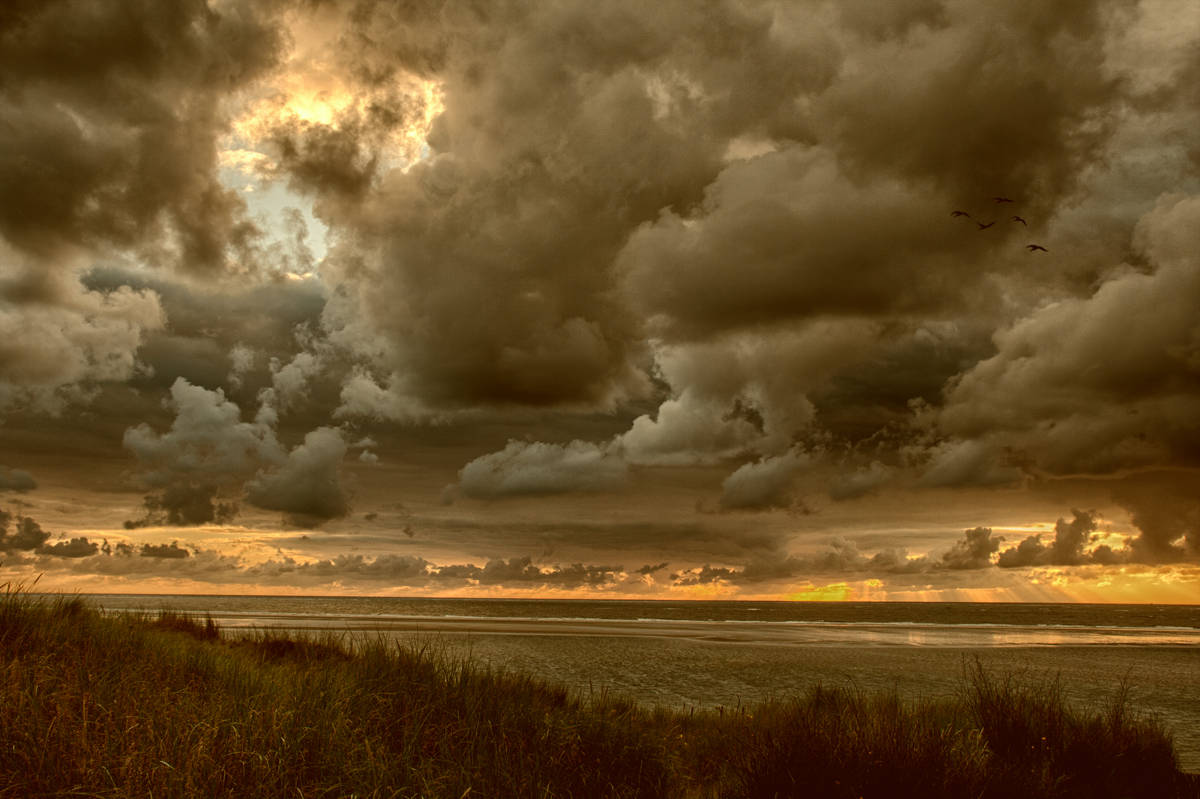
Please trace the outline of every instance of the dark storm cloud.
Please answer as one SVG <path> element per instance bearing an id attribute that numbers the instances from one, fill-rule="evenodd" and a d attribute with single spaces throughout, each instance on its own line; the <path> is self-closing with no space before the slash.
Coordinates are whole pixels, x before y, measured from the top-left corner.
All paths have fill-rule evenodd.
<path id="1" fill-rule="evenodd" d="M 647 564 L 637 570 L 636 573 L 647 576 L 663 570 L 668 567 L 669 563 L 665 562 L 652 566 Z"/>
<path id="2" fill-rule="evenodd" d="M 437 70 L 445 108 L 429 136 L 434 155 L 403 173 L 389 172 L 363 206 L 332 220 L 356 231 L 352 246 L 335 254 L 344 291 L 370 325 L 366 333 L 383 335 L 394 351 L 378 365 L 405 374 L 407 392 L 439 404 L 607 405 L 615 396 L 645 390 L 632 362 L 642 349 L 636 323 L 612 289 L 611 265 L 634 228 L 666 207 L 685 207 L 699 200 L 703 187 L 719 173 L 729 140 L 748 130 L 798 127 L 790 102 L 801 92 L 825 85 L 832 76 L 827 44 L 811 48 L 771 36 L 771 14 L 747 7 L 714 4 L 657 6 L 493 5 L 472 13 L 453 5 L 436 18 L 379 6 L 364 15 L 362 61 L 381 60 L 395 68 L 414 60 Z M 436 56 L 389 45 L 393 61 L 381 42 L 438 42 Z"/>
<path id="3" fill-rule="evenodd" d="M 1080 186 L 1080 176 L 1101 164 L 1127 90 L 1098 44 L 1129 19 L 1122 8 L 1085 3 L 1055 6 L 861 5 L 838 7 L 834 22 L 819 7 L 671 6 L 669 14 L 617 3 L 587 13 L 554 4 L 488 8 L 477 15 L 373 8 L 353 21 L 355 52 L 343 52 L 347 67 L 378 76 L 408 69 L 440 81 L 444 109 L 428 134 L 432 156 L 403 172 L 379 172 L 373 190 L 325 208 L 326 222 L 351 232 L 333 258 L 338 294 L 324 316 L 332 340 L 372 355 L 375 372 L 358 372 L 343 393 L 344 412 L 412 420 L 419 405 L 599 404 L 648 390 L 634 370 L 648 330 L 661 337 L 652 354 L 672 396 L 619 440 L 617 453 L 630 464 L 709 463 L 753 453 L 773 464 L 803 432 L 823 423 L 855 442 L 904 423 L 912 399 L 940 405 L 942 384 L 996 352 L 985 332 L 1003 316 L 994 276 L 1028 280 L 1021 236 L 1044 230 Z M 955 411 L 924 451 L 924 487 L 1020 484 L 1028 458 L 1019 443 L 964 439 Z M 780 507 L 791 503 L 782 470 L 770 486 L 760 480 L 732 474 L 722 503 L 727 509 Z M 841 345 L 822 344 L 829 358 L 792 361 L 781 337 L 830 316 Z M 1008 221 L 989 232 L 947 214 L 959 206 L 990 222 L 1000 195 L 1012 197 L 1033 228 Z M 833 496 L 851 500 L 885 483 L 887 462 L 834 482 Z M 465 469 L 463 487 L 480 496 L 506 493 L 505 475 L 481 461 Z M 520 491 L 576 490 L 598 484 L 545 463 L 544 475 Z M 982 320 L 955 332 L 951 321 L 970 309 L 986 312 Z M 913 317 L 931 320 L 896 344 L 896 325 L 914 328 Z M 731 411 L 752 408 L 755 422 Z"/>
<path id="4" fill-rule="evenodd" d="M 12 552 L 22 550 L 35 550 L 50 538 L 50 534 L 42 530 L 39 524 L 31 518 L 14 514 L 0 508 L 0 551 Z"/>
<path id="5" fill-rule="evenodd" d="M 1016 546 L 1000 553 L 996 564 L 1002 568 L 1013 568 L 1031 566 L 1073 566 L 1088 563 L 1107 564 L 1121 562 L 1122 557 L 1106 545 L 1100 545 L 1089 551 L 1084 551 L 1087 545 L 1094 542 L 1094 535 L 1099 529 L 1099 523 L 1094 512 L 1073 510 L 1073 519 L 1068 523 L 1063 517 L 1056 522 L 1054 539 L 1048 544 L 1043 542 L 1041 533 L 1030 536 L 1023 540 Z"/>
<path id="6" fill-rule="evenodd" d="M 73 559 L 89 557 L 95 555 L 100 549 L 99 545 L 90 541 L 85 537 L 79 537 L 49 545 L 39 546 L 35 553 L 52 557 Z"/>
<path id="7" fill-rule="evenodd" d="M 836 150 L 794 147 L 731 165 L 707 188 L 706 200 L 691 219 L 668 213 L 635 234 L 621 258 L 631 301 L 679 327 L 675 335 L 692 336 L 762 324 L 818 317 L 825 314 L 862 315 L 929 312 L 953 302 L 970 277 L 961 270 L 963 261 L 980 260 L 995 241 L 978 237 L 948 237 L 940 228 L 947 200 L 888 181 L 879 187 L 854 184 L 839 168 Z M 856 275 L 854 282 L 843 279 L 848 272 Z"/>
<path id="8" fill-rule="evenodd" d="M 1119 469 L 1171 463 L 1196 467 L 1200 444 L 1200 262 L 1200 196 L 1164 195 L 1138 225 L 1134 241 L 1147 260 L 1149 271 L 1121 268 L 1088 298 L 1071 298 L 1047 305 L 994 334 L 998 352 L 948 383 L 947 402 L 936 423 L 942 432 L 972 440 L 965 443 L 948 443 L 925 479 L 928 484 L 953 484 L 959 474 L 988 475 L 971 482 L 1006 482 L 996 460 L 1002 447 L 1051 473 L 1111 473 Z"/>
<path id="9" fill-rule="evenodd" d="M 810 393 L 818 423 L 839 438 L 855 443 L 889 434 L 894 435 L 909 424 L 912 400 L 940 404 L 945 383 L 964 369 L 995 353 L 991 323 L 977 320 L 930 320 L 915 326 L 893 324 L 882 330 L 880 347 L 872 356 L 844 366 Z"/>
<path id="10" fill-rule="evenodd" d="M 303 444 L 297 445 L 273 471 L 260 471 L 254 479 L 245 485 L 247 501 L 257 507 L 283 512 L 288 523 L 302 527 L 311 528 L 331 519 L 343 517 L 350 512 L 349 499 L 353 485 L 341 474 L 340 463 L 347 450 L 347 444 L 340 430 L 323 426 L 306 434 Z"/>
<path id="11" fill-rule="evenodd" d="M 1140 533 L 1128 543 L 1134 560 L 1147 563 L 1168 563 L 1200 560 L 1200 508 L 1196 501 L 1197 480 L 1193 479 L 1180 486 L 1173 486 L 1166 481 L 1148 486 L 1129 483 L 1117 487 L 1114 492 L 1115 500 L 1129 512 L 1132 523 Z"/>
<path id="12" fill-rule="evenodd" d="M 944 441 L 929 448 L 923 455 L 929 458 L 929 462 L 918 483 L 919 487 L 930 488 L 984 487 L 1009 486 L 1019 483 L 1024 477 L 1021 469 L 1008 462 L 1007 454 L 999 447 L 986 441 L 969 440 L 965 441 Z"/>
<path id="13" fill-rule="evenodd" d="M 920 28 L 943 29 L 950 24 L 945 3 L 935 0 L 915 0 L 911 2 L 893 3 L 883 0 L 857 0 L 853 2 L 836 3 L 834 7 L 844 26 L 856 34 L 880 41 L 891 39 L 900 39 Z"/>
<path id="14" fill-rule="evenodd" d="M 954 570 L 964 570 L 984 568 L 992 564 L 992 556 L 999 550 L 1005 536 L 996 536 L 990 528 L 979 527 L 965 531 L 964 538 L 957 541 L 953 548 L 942 555 L 942 564 L 946 568 Z"/>
<path id="15" fill-rule="evenodd" d="M 68 403 L 91 398 L 97 382 L 122 381 L 153 371 L 135 355 L 150 333 L 165 327 L 164 311 L 154 292 L 117 286 L 93 291 L 77 279 L 94 258 L 122 252 L 152 266 L 173 265 L 187 274 L 216 277 L 251 267 L 247 259 L 261 232 L 248 220 L 244 200 L 218 180 L 218 139 L 230 131 L 225 99 L 266 75 L 276 62 L 284 39 L 261 5 L 225 4 L 218 10 L 202 2 L 65 2 L 7 4 L 0 36 L 0 234 L 5 269 L 0 285 L 2 404 L 58 414 Z"/>
<path id="16" fill-rule="evenodd" d="M 210 523 L 222 524 L 230 522 L 238 513 L 237 503 L 215 501 L 218 490 L 217 485 L 182 481 L 168 486 L 160 495 L 149 495 L 144 499 L 145 516 L 139 519 L 126 521 L 123 526 L 128 530 L 142 527 L 168 525 L 175 526 L 192 526 Z"/>
<path id="17" fill-rule="evenodd" d="M 179 376 L 210 389 L 224 386 L 236 390 L 246 383 L 257 388 L 271 380 L 267 370 L 270 357 L 290 359 L 297 348 L 296 331 L 317 321 L 325 303 L 324 290 L 316 280 L 273 279 L 261 284 L 230 280 L 223 284 L 203 285 L 174 279 L 169 275 L 108 266 L 90 270 L 81 281 L 87 289 L 107 294 L 125 287 L 137 292 L 154 292 L 169 323 L 168 331 L 148 333 L 138 355 L 153 372 L 137 379 L 138 387 L 169 388 Z M 233 370 L 239 375 L 235 382 L 226 376 Z M 236 351 L 242 353 L 240 364 L 234 362 Z"/>
<path id="18" fill-rule="evenodd" d="M 1114 4 L 1075 2 L 1046 4 L 1021 2 L 985 4 L 945 4 L 935 30 L 922 40 L 911 36 L 902 47 L 884 47 L 868 52 L 857 76 L 833 86 L 827 100 L 839 152 L 857 174 L 887 173 L 909 180 L 930 181 L 941 188 L 952 205 L 974 204 L 995 195 L 1018 199 L 1031 216 L 1041 219 L 1075 188 L 1085 166 L 1102 158 L 1102 148 L 1111 130 L 1111 108 L 1120 98 L 1120 80 L 1106 73 L 1101 42 L 1108 26 L 1125 23 L 1124 9 Z"/>
<path id="19" fill-rule="evenodd" d="M 1100 5 L 952 5 L 947 16 L 953 23 L 909 39 L 903 47 L 887 44 L 857 50 L 855 73 L 844 74 L 810 104 L 819 142 L 812 148 L 790 147 L 730 166 L 706 189 L 705 201 L 691 217 L 668 214 L 636 233 L 624 255 L 634 300 L 695 332 L 831 313 L 872 314 L 942 311 L 974 291 L 985 272 L 1001 266 L 985 256 L 1012 245 L 1007 226 L 992 237 L 962 225 L 950 234 L 941 224 L 951 207 L 986 208 L 995 194 L 1018 198 L 1029 215 L 1043 220 L 1074 187 L 1085 166 L 1099 160 L 1109 127 L 1097 122 L 1118 96 L 1116 82 L 1104 74 L 1102 52 L 1094 46 L 1105 15 Z"/>
<path id="20" fill-rule="evenodd" d="M 0 165 L 0 235 L 20 249 L 49 258 L 64 245 L 136 247 L 145 244 L 159 247 L 165 229 L 177 239 L 179 264 L 186 270 L 202 273 L 224 272 L 230 252 L 256 231 L 245 219 L 242 199 L 217 181 L 217 138 L 228 130 L 221 103 L 226 94 L 257 79 L 275 64 L 283 41 L 279 31 L 261 16 L 258 4 L 226 4 L 219 12 L 203 2 L 53 2 L 10 6 L 3 25 L 0 64 L 0 128 L 4 144 Z"/>
<path id="21" fill-rule="evenodd" d="M 172 559 L 188 558 L 191 553 L 186 549 L 179 547 L 176 541 L 169 544 L 162 544 L 158 545 L 144 544 L 140 549 L 139 555 L 142 557 Z"/>
<path id="22" fill-rule="evenodd" d="M 0 491 L 12 491 L 23 493 L 36 489 L 38 484 L 35 478 L 27 471 L 19 469 L 12 469 L 6 466 L 0 466 Z"/>

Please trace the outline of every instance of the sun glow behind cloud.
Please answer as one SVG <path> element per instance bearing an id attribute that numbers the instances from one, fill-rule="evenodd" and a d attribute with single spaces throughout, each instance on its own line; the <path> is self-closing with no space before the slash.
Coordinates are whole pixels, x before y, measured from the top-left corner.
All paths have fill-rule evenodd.
<path id="1" fill-rule="evenodd" d="M 345 9 L 330 6 L 307 14 L 289 14 L 290 49 L 284 62 L 263 81 L 228 99 L 232 128 L 222 142 L 219 158 L 223 183 L 241 192 L 252 214 L 270 239 L 300 239 L 317 268 L 327 253 L 330 228 L 314 209 L 315 195 L 295 190 L 278 161 L 280 131 L 304 131 L 319 128 L 341 133 L 352 127 L 355 138 L 362 135 L 360 128 L 378 111 L 380 96 L 402 95 L 408 100 L 403 107 L 410 112 L 402 122 L 376 137 L 366 136 L 379 176 L 394 168 L 404 171 L 430 154 L 426 140 L 434 119 L 443 109 L 441 83 L 400 72 L 380 84 L 364 88 L 340 63 L 337 57 Z"/>
<path id="2" fill-rule="evenodd" d="M 247 142 L 251 151 L 260 153 L 278 130 L 292 126 L 321 126 L 336 130 L 362 123 L 378 110 L 381 99 L 401 95 L 407 98 L 405 117 L 399 124 L 387 126 L 386 135 L 374 143 L 385 169 L 404 169 L 428 155 L 427 138 L 434 119 L 444 110 L 441 83 L 401 71 L 390 72 L 386 78 L 364 84 L 360 77 L 348 73 L 338 54 L 339 48 L 353 46 L 345 41 L 341 19 L 347 12 L 345 8 L 332 6 L 311 13 L 291 13 L 288 27 L 292 46 L 283 65 L 264 83 L 233 102 L 239 109 L 234 118 L 232 141 Z M 254 164 L 260 171 L 269 161 Z"/>

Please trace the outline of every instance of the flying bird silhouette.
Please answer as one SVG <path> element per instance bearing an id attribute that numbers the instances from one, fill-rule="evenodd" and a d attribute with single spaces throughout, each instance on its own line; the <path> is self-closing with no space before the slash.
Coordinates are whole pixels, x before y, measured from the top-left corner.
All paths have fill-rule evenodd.
<path id="1" fill-rule="evenodd" d="M 977 222 L 976 224 L 979 226 L 979 230 L 983 230 L 989 228 L 997 223 L 994 221 L 986 225 Z"/>
<path id="2" fill-rule="evenodd" d="M 956 217 L 965 216 L 969 218 L 971 217 L 968 213 L 960 211 L 953 211 L 951 214 L 952 217 Z"/>
<path id="3" fill-rule="evenodd" d="M 1026 245 L 1030 253 L 1040 250 L 1041 251 L 1047 252 L 1049 251 L 1045 248 L 1035 244 Z"/>
<path id="4" fill-rule="evenodd" d="M 1013 216 L 1011 221 L 1019 222 L 1023 223 L 1022 224 L 1027 226 L 1027 224 L 1025 220 L 1018 216 Z"/>
<path id="5" fill-rule="evenodd" d="M 994 198 L 996 203 L 1009 203 L 1014 202 L 1013 200 L 1001 197 Z"/>

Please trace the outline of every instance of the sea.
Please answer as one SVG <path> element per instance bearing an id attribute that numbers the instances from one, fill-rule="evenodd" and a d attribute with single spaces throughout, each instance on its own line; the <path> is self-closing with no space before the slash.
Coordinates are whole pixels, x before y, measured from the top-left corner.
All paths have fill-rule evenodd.
<path id="1" fill-rule="evenodd" d="M 1125 680 L 1135 709 L 1158 716 L 1173 731 L 1182 769 L 1200 773 L 1200 605 L 1136 605 L 983 603 L 799 602 L 144 595 L 84 595 L 110 612 L 171 610 L 211 616 L 230 634 L 264 628 L 358 636 L 387 636 L 418 644 L 434 643 L 448 653 L 494 667 L 531 674 L 585 692 L 609 691 L 645 704 L 687 708 L 747 707 L 765 699 L 801 692 L 815 684 L 853 686 L 866 691 L 895 690 L 903 697 L 951 697 L 963 688 L 965 671 L 977 661 L 994 673 L 1019 673 L 1028 681 L 1057 679 L 1067 701 L 1081 708 L 1103 708 Z"/>

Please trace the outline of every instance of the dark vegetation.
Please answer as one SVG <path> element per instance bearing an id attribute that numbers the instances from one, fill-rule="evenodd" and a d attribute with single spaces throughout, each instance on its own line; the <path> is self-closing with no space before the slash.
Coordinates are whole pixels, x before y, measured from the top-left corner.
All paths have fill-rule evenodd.
<path id="1" fill-rule="evenodd" d="M 579 696 L 561 687 L 451 657 L 435 643 L 419 645 L 257 632 L 239 639 L 223 633 L 212 621 L 172 613 L 105 615 L 77 598 L 45 598 L 9 589 L 0 599 L 0 797 L 49 796 L 147 797 L 478 797 L 546 799 L 553 797 L 847 797 L 1198 797 L 1197 779 L 1176 769 L 1171 736 L 1157 721 L 1134 713 L 1123 684 L 1106 705 L 1083 714 L 1067 707 L 1055 679 L 991 674 L 980 663 L 966 664 L 958 702 L 904 701 L 894 694 L 868 695 L 843 687 L 821 687 L 746 709 L 702 712 L 649 709 L 606 693 Z"/>

